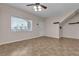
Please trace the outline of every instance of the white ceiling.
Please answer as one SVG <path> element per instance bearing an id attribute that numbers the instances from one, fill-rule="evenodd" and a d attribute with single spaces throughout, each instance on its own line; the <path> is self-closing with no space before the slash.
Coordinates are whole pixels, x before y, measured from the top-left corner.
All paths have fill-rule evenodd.
<path id="1" fill-rule="evenodd" d="M 17 8 L 19 8 L 23 10 L 27 11 L 34 14 L 35 15 L 42 17 L 48 17 L 57 16 L 61 16 L 68 12 L 73 11 L 71 10 L 78 9 L 79 7 L 79 3 L 40 3 L 48 7 L 45 11 L 43 8 L 43 11 L 39 12 L 35 12 L 32 7 L 29 7 L 25 5 L 29 4 L 31 3 L 11 3 L 7 5 L 13 6 Z"/>

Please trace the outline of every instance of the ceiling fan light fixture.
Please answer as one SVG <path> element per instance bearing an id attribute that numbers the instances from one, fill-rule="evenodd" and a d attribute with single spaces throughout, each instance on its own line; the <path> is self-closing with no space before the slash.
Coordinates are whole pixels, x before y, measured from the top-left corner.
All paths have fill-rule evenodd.
<path id="1" fill-rule="evenodd" d="M 40 5 L 38 7 L 38 11 L 42 11 L 42 9 Z"/>
<path id="2" fill-rule="evenodd" d="M 38 5 L 38 9 L 41 9 L 41 7 L 42 6 Z"/>
<path id="3" fill-rule="evenodd" d="M 39 11 L 38 10 L 37 6 L 33 6 L 33 8 L 35 11 Z"/>
<path id="4" fill-rule="evenodd" d="M 40 5 L 35 5 L 37 6 L 33 6 L 33 9 L 36 11 L 41 11 L 42 9 Z"/>
<path id="5" fill-rule="evenodd" d="M 42 11 L 42 9 L 37 9 L 40 11 Z"/>
<path id="6" fill-rule="evenodd" d="M 35 3 L 33 4 L 29 4 L 25 6 L 32 6 L 35 12 L 36 11 L 42 11 L 42 9 L 47 9 L 47 6 L 45 6 L 39 3 Z"/>

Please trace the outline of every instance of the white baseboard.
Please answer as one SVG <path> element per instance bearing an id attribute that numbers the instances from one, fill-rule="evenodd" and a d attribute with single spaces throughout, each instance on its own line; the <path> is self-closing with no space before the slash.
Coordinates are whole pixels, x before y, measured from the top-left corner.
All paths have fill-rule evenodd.
<path id="1" fill-rule="evenodd" d="M 79 40 L 78 38 L 74 38 L 68 37 L 61 37 L 59 38 L 70 39 L 75 39 Z"/>
<path id="2" fill-rule="evenodd" d="M 57 37 L 45 36 L 46 37 L 52 38 L 55 39 L 60 39 Z"/>
<path id="3" fill-rule="evenodd" d="M 42 36 L 36 36 L 38 37 L 33 37 L 28 39 L 24 38 L 19 40 L 19 39 L 14 41 L 4 42 L 1 43 L 0 41 L 0 45 L 2 45 L 12 43 L 21 41 L 26 40 L 37 38 Z"/>
<path id="4" fill-rule="evenodd" d="M 0 45 L 2 45 L 12 43 L 21 41 L 26 40 L 37 38 L 42 37 L 46 37 L 55 39 L 59 39 L 59 38 L 46 36 L 35 36 L 37 37 L 33 37 L 28 39 L 24 38 L 20 40 L 11 41 L 7 42 L 4 42 L 0 43 Z"/>

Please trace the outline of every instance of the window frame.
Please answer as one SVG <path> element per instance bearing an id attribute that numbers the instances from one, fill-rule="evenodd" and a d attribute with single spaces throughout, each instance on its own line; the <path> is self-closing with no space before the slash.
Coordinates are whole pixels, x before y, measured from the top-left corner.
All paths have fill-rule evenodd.
<path id="1" fill-rule="evenodd" d="M 32 20 L 27 19 L 22 17 L 16 16 L 11 15 L 10 18 L 10 28 L 11 32 L 28 32 L 32 31 Z M 29 21 L 31 25 L 29 26 L 31 26 L 30 29 L 24 30 L 20 30 L 16 31 L 18 30 L 13 30 L 12 27 L 12 17 L 14 17 L 22 19 L 28 23 Z"/>

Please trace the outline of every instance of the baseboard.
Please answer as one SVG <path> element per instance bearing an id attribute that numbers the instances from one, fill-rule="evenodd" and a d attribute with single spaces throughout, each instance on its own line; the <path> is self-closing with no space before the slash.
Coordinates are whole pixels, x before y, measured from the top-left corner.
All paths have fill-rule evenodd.
<path id="1" fill-rule="evenodd" d="M 26 40 L 30 40 L 28 39 L 27 39 L 23 38 L 25 39 L 13 41 L 0 43 L 0 45 L 4 45 L 14 43 Z M 34 37 L 30 39 L 36 39 L 41 37 L 45 37 L 53 39 L 60 39 L 58 38 L 46 36 L 37 36 L 39 37 Z"/>
<path id="2" fill-rule="evenodd" d="M 50 38 L 53 39 L 60 39 L 56 37 L 55 37 L 43 36 L 44 37 Z"/>
<path id="3" fill-rule="evenodd" d="M 37 37 L 33 37 L 29 39 L 24 39 L 26 38 L 19 40 L 14 41 L 4 42 L 0 43 L 0 45 L 11 44 L 9 43 L 14 43 L 26 40 L 35 39 L 40 37 L 44 37 L 43 36 L 39 36 Z"/>
<path id="4" fill-rule="evenodd" d="M 58 39 L 75 39 L 79 40 L 78 38 L 74 38 L 66 37 L 61 37 Z"/>

